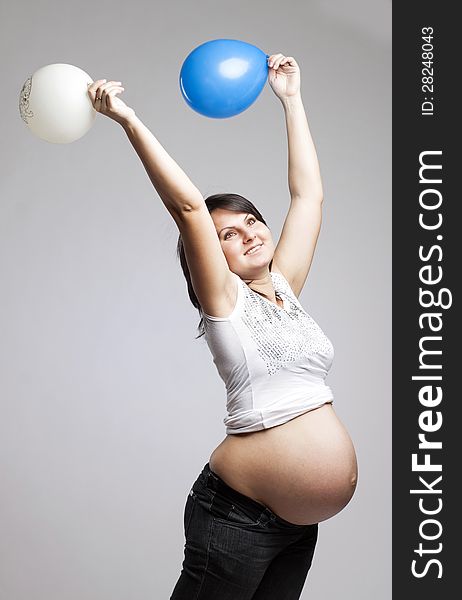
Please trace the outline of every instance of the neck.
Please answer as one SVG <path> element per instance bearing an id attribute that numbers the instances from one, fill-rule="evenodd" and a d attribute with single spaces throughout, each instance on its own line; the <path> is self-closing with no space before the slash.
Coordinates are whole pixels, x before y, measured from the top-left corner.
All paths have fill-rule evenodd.
<path id="1" fill-rule="evenodd" d="M 269 299 L 274 301 L 275 297 L 275 293 L 270 272 L 268 270 L 265 274 L 253 279 L 244 279 L 244 282 L 254 291 Z"/>

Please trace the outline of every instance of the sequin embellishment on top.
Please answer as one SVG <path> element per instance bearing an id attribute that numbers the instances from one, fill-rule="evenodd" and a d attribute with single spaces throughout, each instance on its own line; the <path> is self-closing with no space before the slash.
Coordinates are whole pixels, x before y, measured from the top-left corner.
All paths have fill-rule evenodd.
<path id="1" fill-rule="evenodd" d="M 309 354 L 317 353 L 325 355 L 333 354 L 333 348 L 331 343 L 317 324 L 304 310 L 296 298 L 285 279 L 277 273 L 271 273 L 274 287 L 276 292 L 284 301 L 284 308 L 279 307 L 252 290 L 246 285 L 244 292 L 245 299 L 242 319 L 248 329 L 262 359 L 265 362 L 269 376 L 275 374 L 280 368 Z"/>
<path id="2" fill-rule="evenodd" d="M 250 289 L 248 285 L 236 275 L 237 297 L 234 309 L 228 317 L 214 317 L 204 313 L 205 338 L 220 376 L 225 384 L 227 395 L 227 416 L 224 420 L 227 434 L 247 433 L 280 425 L 306 412 L 333 401 L 333 395 L 325 380 L 333 359 L 333 346 L 318 325 L 303 309 L 289 284 L 281 274 L 271 273 L 274 290 L 283 301 L 282 308 Z"/>

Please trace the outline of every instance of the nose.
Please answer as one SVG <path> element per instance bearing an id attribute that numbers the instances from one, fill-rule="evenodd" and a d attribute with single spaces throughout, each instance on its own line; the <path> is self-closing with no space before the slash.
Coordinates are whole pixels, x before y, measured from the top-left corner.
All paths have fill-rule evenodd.
<path id="1" fill-rule="evenodd" d="M 251 242 L 252 241 L 257 237 L 255 233 L 253 236 L 249 235 L 245 237 L 245 243 Z"/>

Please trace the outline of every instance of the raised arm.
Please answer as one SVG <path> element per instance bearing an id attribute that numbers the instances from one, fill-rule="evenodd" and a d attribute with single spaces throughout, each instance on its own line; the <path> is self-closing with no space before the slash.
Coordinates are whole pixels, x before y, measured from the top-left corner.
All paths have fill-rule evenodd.
<path id="1" fill-rule="evenodd" d="M 205 204 L 202 194 L 149 130 L 136 115 L 134 110 L 126 105 L 117 95 L 125 90 L 118 81 L 98 80 L 89 86 L 88 93 L 97 111 L 111 118 L 122 126 L 166 208 L 175 220 L 181 234 L 195 292 L 203 309 L 206 313 L 218 316 L 226 316 L 234 304 L 236 295 L 236 286 L 234 278 L 230 272 L 219 241 L 215 227 Z"/>
<path id="2" fill-rule="evenodd" d="M 286 124 L 288 148 L 288 180 L 290 195 L 290 205 L 274 255 L 274 270 L 278 270 L 286 277 L 295 293 L 299 295 L 303 287 L 311 265 L 321 224 L 321 211 L 323 195 L 318 159 L 307 121 L 300 90 L 300 70 L 294 58 L 276 54 L 269 57 L 269 82 L 274 92 L 283 105 Z"/>

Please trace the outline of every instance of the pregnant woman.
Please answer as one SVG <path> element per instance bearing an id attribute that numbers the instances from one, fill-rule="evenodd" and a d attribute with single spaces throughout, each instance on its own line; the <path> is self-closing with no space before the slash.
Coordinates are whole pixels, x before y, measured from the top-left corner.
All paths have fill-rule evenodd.
<path id="1" fill-rule="evenodd" d="M 322 187 L 318 162 L 300 93 L 300 70 L 294 58 L 275 53 L 268 58 L 268 82 L 284 109 L 288 143 L 288 176 L 290 203 L 280 238 L 276 245 L 260 211 L 247 198 L 234 194 L 221 194 L 205 198 L 119 95 L 125 90 L 119 81 L 96 80 L 89 88 L 89 95 L 96 110 L 121 124 L 157 191 L 179 229 L 178 250 L 191 301 L 200 312 L 200 332 L 204 335 L 227 393 L 226 437 L 213 452 L 189 493 L 184 512 L 185 554 L 181 573 L 170 600 L 298 600 L 312 561 L 320 521 L 330 518 L 344 508 L 355 491 L 357 471 L 355 452 L 350 437 L 332 407 L 333 395 L 324 381 L 333 358 L 332 344 L 298 301 L 310 268 L 321 223 Z"/>

